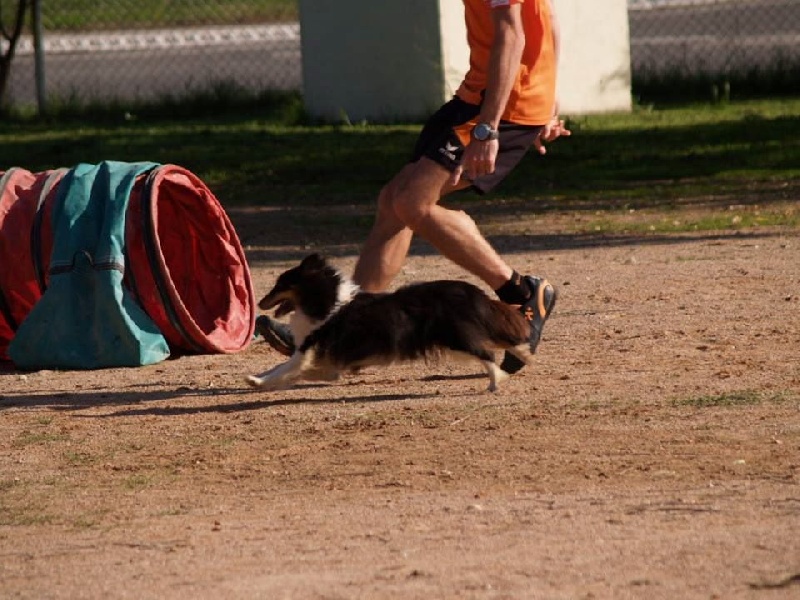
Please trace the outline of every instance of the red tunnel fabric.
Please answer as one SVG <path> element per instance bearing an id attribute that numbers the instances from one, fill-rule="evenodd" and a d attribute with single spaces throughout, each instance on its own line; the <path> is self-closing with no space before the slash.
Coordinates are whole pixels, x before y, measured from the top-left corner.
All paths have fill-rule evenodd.
<path id="1" fill-rule="evenodd" d="M 37 217 L 46 213 L 41 209 L 67 170 L 48 171 L 36 173 L 16 167 L 0 174 L 0 360 L 7 358 L 7 348 L 17 328 L 41 296 L 46 276 L 46 265 L 49 259 L 52 242 L 52 233 L 48 222 L 44 224 L 47 231 L 42 231 Z M 39 244 L 42 235 L 47 236 L 48 244 Z"/>
<path id="2" fill-rule="evenodd" d="M 134 292 L 172 346 L 190 352 L 229 353 L 243 349 L 252 339 L 255 321 L 255 304 L 249 268 L 236 232 L 221 205 L 201 180 L 184 168 L 174 165 L 163 165 L 135 184 L 129 206 L 126 227 L 129 269 L 135 286 Z"/>

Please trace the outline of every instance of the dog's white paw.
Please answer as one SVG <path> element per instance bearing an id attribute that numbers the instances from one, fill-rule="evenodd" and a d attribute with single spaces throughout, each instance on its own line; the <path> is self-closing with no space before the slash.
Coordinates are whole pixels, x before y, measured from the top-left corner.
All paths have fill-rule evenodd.
<path id="1" fill-rule="evenodd" d="M 284 381 L 278 381 L 268 377 L 260 377 L 256 375 L 250 375 L 246 377 L 246 381 L 253 387 L 266 390 L 283 390 L 292 387 L 291 383 Z"/>
<path id="2" fill-rule="evenodd" d="M 259 388 L 265 386 L 265 380 L 255 375 L 248 375 L 245 380 L 253 387 L 257 387 Z"/>

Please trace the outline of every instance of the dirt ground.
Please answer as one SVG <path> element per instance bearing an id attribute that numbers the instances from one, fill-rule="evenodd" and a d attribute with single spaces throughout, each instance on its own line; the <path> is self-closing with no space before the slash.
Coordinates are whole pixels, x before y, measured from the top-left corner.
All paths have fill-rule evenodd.
<path id="1" fill-rule="evenodd" d="M 305 385 L 281 393 L 250 390 L 242 378 L 282 359 L 259 340 L 232 356 L 187 356 L 145 368 L 71 372 L 0 370 L 0 598 L 529 599 L 800 599 L 800 240 L 796 231 L 760 229 L 665 235 L 556 235 L 564 223 L 543 217 L 519 232 L 519 222 L 509 216 L 504 225 L 485 220 L 493 240 L 518 270 L 545 274 L 561 289 L 560 302 L 547 326 L 536 361 L 497 392 L 486 393 L 487 379 L 475 365 L 436 363 L 367 370 L 334 383 Z M 308 248 L 259 243 L 257 216 L 238 213 L 258 293 Z M 398 283 L 466 275 L 437 255 L 417 247 Z M 352 246 L 329 244 L 335 263 L 348 273 L 355 260 Z"/>

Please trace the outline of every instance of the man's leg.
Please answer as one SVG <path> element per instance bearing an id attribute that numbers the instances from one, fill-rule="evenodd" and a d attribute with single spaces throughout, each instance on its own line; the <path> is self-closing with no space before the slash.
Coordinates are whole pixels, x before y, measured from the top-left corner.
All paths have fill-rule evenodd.
<path id="1" fill-rule="evenodd" d="M 408 165 L 381 189 L 378 200 L 378 206 L 373 226 L 361 250 L 353 275 L 354 282 L 367 292 L 380 292 L 385 290 L 402 268 L 408 253 L 414 232 L 396 215 L 393 205 L 399 180 L 409 171 L 413 165 Z"/>
<path id="2" fill-rule="evenodd" d="M 405 260 L 413 233 L 418 234 L 432 245 L 444 256 L 482 280 L 495 290 L 511 278 L 513 271 L 502 259 L 479 231 L 473 219 L 462 211 L 448 209 L 439 205 L 441 197 L 455 190 L 467 187 L 468 182 L 454 189 L 449 183 L 450 173 L 446 169 L 425 157 L 408 165 L 382 190 L 375 222 L 360 255 L 354 274 L 354 281 L 367 291 L 384 291 L 400 270 Z"/>

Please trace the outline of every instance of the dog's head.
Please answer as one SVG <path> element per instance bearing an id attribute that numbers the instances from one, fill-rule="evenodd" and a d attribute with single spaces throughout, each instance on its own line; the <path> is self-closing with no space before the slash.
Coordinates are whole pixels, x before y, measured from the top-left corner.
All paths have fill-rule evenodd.
<path id="1" fill-rule="evenodd" d="M 342 299 L 342 286 L 347 280 L 319 254 L 310 254 L 299 265 L 282 273 L 278 278 L 274 286 L 259 303 L 259 309 L 268 310 L 278 306 L 274 314 L 279 317 L 298 309 L 314 320 L 321 321 L 328 317 L 335 307 Z"/>

